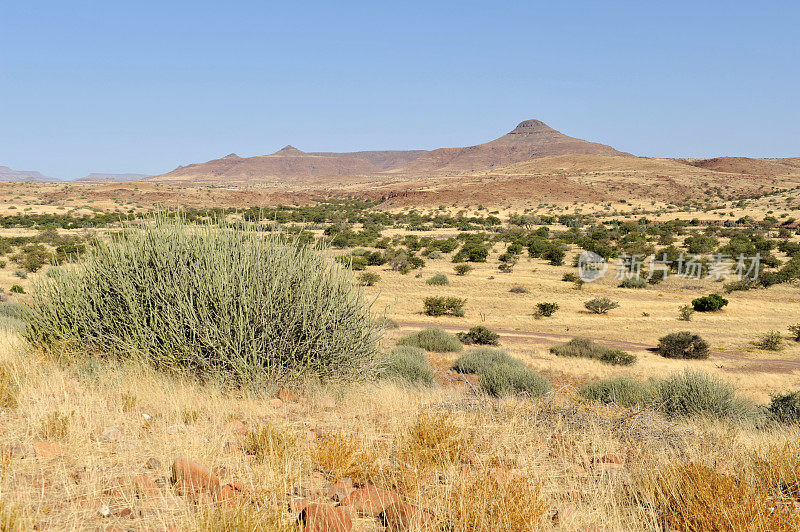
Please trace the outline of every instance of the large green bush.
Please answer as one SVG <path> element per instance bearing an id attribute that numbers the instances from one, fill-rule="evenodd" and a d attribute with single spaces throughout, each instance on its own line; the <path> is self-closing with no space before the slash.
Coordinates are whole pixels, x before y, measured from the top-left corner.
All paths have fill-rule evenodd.
<path id="1" fill-rule="evenodd" d="M 498 365 L 525 367 L 523 362 L 510 356 L 507 351 L 489 348 L 478 348 L 468 350 L 457 359 L 452 368 L 460 373 L 482 374 L 487 368 Z"/>
<path id="2" fill-rule="evenodd" d="M 457 352 L 462 350 L 463 346 L 459 339 L 440 328 L 435 327 L 431 327 L 399 339 L 396 345 L 403 346 L 417 347 L 427 351 L 438 352 Z"/>
<path id="3" fill-rule="evenodd" d="M 83 263 L 59 269 L 35 282 L 25 335 L 31 343 L 46 349 L 82 353 L 93 352 L 125 358 L 142 358 L 159 369 L 182 371 L 204 378 L 214 378 L 239 383 L 309 375 L 321 378 L 362 378 L 375 374 L 381 328 L 361 292 L 354 285 L 351 274 L 323 257 L 316 249 L 287 241 L 279 235 L 261 233 L 248 225 L 232 225 L 225 222 L 208 222 L 195 225 L 160 215 L 139 226 L 126 226 L 126 231 L 92 248 Z"/>
<path id="4" fill-rule="evenodd" d="M 434 316 L 450 315 L 458 317 L 464 316 L 464 307 L 466 303 L 466 299 L 447 296 L 432 296 L 424 298 L 423 302 L 425 315 Z"/>
<path id="5" fill-rule="evenodd" d="M 686 370 L 683 374 L 677 374 L 653 382 L 655 393 L 655 401 L 659 408 L 672 417 L 683 417 L 700 416 L 714 418 L 742 418 L 752 413 L 751 406 L 737 398 L 734 387 L 726 382 L 699 372 Z"/>
<path id="6" fill-rule="evenodd" d="M 717 294 L 710 294 L 710 295 L 701 297 L 693 300 L 692 305 L 694 309 L 699 312 L 713 312 L 718 311 L 728 304 L 728 300 Z"/>
<path id="7" fill-rule="evenodd" d="M 523 394 L 533 397 L 537 397 L 547 393 L 552 389 L 547 379 L 524 367 L 513 366 L 500 364 L 486 368 L 481 375 L 480 386 L 487 394 L 497 397 L 513 394 Z"/>
<path id="8" fill-rule="evenodd" d="M 611 349 L 596 343 L 590 339 L 582 337 L 576 337 L 566 343 L 550 347 L 550 352 L 557 356 L 567 357 L 588 358 L 597 360 L 612 365 L 633 365 L 637 360 L 637 356 L 624 351 Z"/>
<path id="9" fill-rule="evenodd" d="M 461 342 L 468 345 L 472 344 L 481 345 L 499 345 L 499 336 L 500 335 L 481 325 L 473 326 L 468 332 L 458 332 L 456 335 Z"/>
<path id="10" fill-rule="evenodd" d="M 774 395 L 767 410 L 769 415 L 774 419 L 783 423 L 800 425 L 800 391 L 796 391 L 783 394 Z"/>
<path id="11" fill-rule="evenodd" d="M 432 386 L 435 382 L 435 373 L 428 360 L 423 349 L 417 347 L 405 346 L 398 346 L 388 353 L 382 364 L 382 375 L 387 378 L 398 382 L 424 386 Z"/>
<path id="12" fill-rule="evenodd" d="M 666 358 L 675 358 L 704 359 L 709 357 L 709 344 L 698 335 L 687 331 L 680 331 L 682 332 L 671 333 L 659 339 L 657 351 L 660 355 Z"/>

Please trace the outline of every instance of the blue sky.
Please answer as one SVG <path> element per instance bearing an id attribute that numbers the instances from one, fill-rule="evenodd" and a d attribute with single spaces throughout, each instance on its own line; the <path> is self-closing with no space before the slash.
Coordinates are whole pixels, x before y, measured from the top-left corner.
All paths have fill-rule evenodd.
<path id="1" fill-rule="evenodd" d="M 208 160 L 233 152 L 246 156 L 270 153 L 290 143 L 305 151 L 426 148 L 472 145 L 500 136 L 524 119 L 537 118 L 566 134 L 610 144 L 621 150 L 648 156 L 800 156 L 800 2 L 614 2 L 533 1 L 529 2 L 204 2 L 23 2 L 10 0 L 0 3 L 0 165 L 71 179 L 92 172 L 164 173 L 181 164 Z"/>

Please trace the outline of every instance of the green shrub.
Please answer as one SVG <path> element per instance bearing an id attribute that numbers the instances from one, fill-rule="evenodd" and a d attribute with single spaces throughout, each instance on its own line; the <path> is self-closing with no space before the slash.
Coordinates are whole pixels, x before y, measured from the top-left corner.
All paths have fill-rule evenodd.
<path id="1" fill-rule="evenodd" d="M 728 304 L 728 300 L 717 294 L 710 294 L 710 295 L 701 297 L 693 300 L 692 305 L 694 309 L 699 312 L 712 312 L 719 311 L 720 309 Z"/>
<path id="2" fill-rule="evenodd" d="M 467 300 L 462 298 L 440 296 L 425 297 L 423 301 L 425 309 L 424 311 L 426 315 L 433 316 L 451 315 L 459 317 L 464 316 L 464 306 Z"/>
<path id="3" fill-rule="evenodd" d="M 537 397 L 550 392 L 551 388 L 548 380 L 529 369 L 513 365 L 498 364 L 487 368 L 481 374 L 480 387 L 488 394 L 495 397 L 500 397 L 512 394 L 521 394 L 533 397 Z"/>
<path id="4" fill-rule="evenodd" d="M 400 382 L 416 385 L 431 386 L 435 383 L 435 373 L 428 360 L 423 349 L 410 346 L 398 346 L 391 350 L 383 361 L 382 368 L 382 374 L 385 378 Z"/>
<path id="5" fill-rule="evenodd" d="M 528 289 L 524 287 L 519 285 L 514 285 L 516 286 L 512 286 L 509 290 L 510 293 L 525 294 L 529 293 Z"/>
<path id="6" fill-rule="evenodd" d="M 773 330 L 763 334 L 753 344 L 760 349 L 772 351 L 777 351 L 783 348 L 783 339 L 781 333 L 778 331 Z"/>
<path id="7" fill-rule="evenodd" d="M 374 286 L 381 279 L 380 275 L 374 272 L 363 272 L 359 277 L 359 281 L 361 285 L 366 286 Z"/>
<path id="8" fill-rule="evenodd" d="M 689 305 L 684 305 L 679 308 L 679 314 L 678 319 L 682 321 L 691 321 L 692 316 L 695 311 L 693 307 Z"/>
<path id="9" fill-rule="evenodd" d="M 609 349 L 596 343 L 593 340 L 581 337 L 576 337 L 564 344 L 553 346 L 549 349 L 553 355 L 565 357 L 598 358 Z"/>
<path id="10" fill-rule="evenodd" d="M 439 286 L 444 286 L 450 284 L 449 280 L 446 274 L 439 273 L 426 280 L 426 284 L 430 285 Z"/>
<path id="11" fill-rule="evenodd" d="M 467 332 L 460 332 L 456 335 L 461 342 L 465 344 L 488 345 L 498 345 L 499 341 L 499 335 L 485 327 L 480 325 L 473 327 Z"/>
<path id="12" fill-rule="evenodd" d="M 568 273 L 564 273 L 562 277 L 562 281 L 567 282 L 576 282 L 579 278 L 575 273 L 569 272 Z"/>
<path id="13" fill-rule="evenodd" d="M 404 346 L 418 347 L 427 351 L 440 352 L 457 352 L 463 349 L 462 343 L 454 336 L 439 328 L 431 327 L 402 338 L 398 340 L 397 345 Z"/>
<path id="14" fill-rule="evenodd" d="M 489 348 L 479 348 L 468 350 L 457 359 L 452 368 L 460 373 L 481 374 L 489 367 L 500 365 L 509 366 L 525 367 L 523 362 L 510 356 L 507 351 Z"/>
<path id="15" fill-rule="evenodd" d="M 0 317 L 5 317 L 17 320 L 22 320 L 26 311 L 24 307 L 20 303 L 6 302 L 0 302 Z"/>
<path id="16" fill-rule="evenodd" d="M 625 351 L 608 349 L 597 358 L 602 362 L 612 365 L 620 365 L 627 366 L 635 364 L 637 360 L 637 356 Z"/>
<path id="17" fill-rule="evenodd" d="M 467 264 L 459 264 L 454 267 L 454 270 L 456 274 L 456 275 L 463 276 L 469 273 L 473 269 L 471 265 Z"/>
<path id="18" fill-rule="evenodd" d="M 734 387 L 727 383 L 699 372 L 694 372 L 687 370 L 682 374 L 677 374 L 653 382 L 655 393 L 655 403 L 668 415 L 672 417 L 681 417 L 702 416 L 714 418 L 739 417 L 745 417 L 750 411 L 749 405 L 736 398 Z"/>
<path id="19" fill-rule="evenodd" d="M 630 277 L 621 281 L 619 285 L 620 288 L 633 288 L 638 289 L 647 287 L 648 281 L 639 277 Z"/>
<path id="20" fill-rule="evenodd" d="M 723 288 L 726 293 L 730 293 L 736 291 L 745 291 L 750 290 L 757 287 L 756 283 L 750 280 L 744 279 L 740 280 L 732 281 L 723 285 Z"/>
<path id="21" fill-rule="evenodd" d="M 10 289 L 11 294 L 12 293 L 21 294 L 25 294 L 25 291 L 22 286 L 18 285 L 19 284 L 14 284 Z"/>
<path id="22" fill-rule="evenodd" d="M 685 331 L 681 332 L 671 333 L 659 339 L 657 351 L 660 355 L 667 358 L 690 359 L 704 359 L 709 357 L 709 344 L 698 335 Z"/>
<path id="23" fill-rule="evenodd" d="M 32 344 L 51 350 L 65 349 L 77 353 L 102 353 L 123 358 L 142 358 L 159 369 L 186 372 L 205 378 L 219 378 L 236 384 L 267 379 L 312 375 L 319 378 L 368 378 L 376 367 L 381 328 L 360 291 L 354 287 L 351 274 L 328 261 L 316 249 L 287 241 L 279 235 L 265 235 L 249 225 L 210 221 L 195 225 L 160 215 L 140 226 L 127 226 L 125 231 L 91 248 L 84 261 L 74 267 L 57 269 L 52 277 L 38 279 L 34 285 L 32 309 L 26 313 L 27 326 L 25 335 Z"/>
<path id="24" fill-rule="evenodd" d="M 788 328 L 793 337 L 794 341 L 799 342 L 800 342 L 800 323 L 789 326 Z"/>
<path id="25" fill-rule="evenodd" d="M 537 304 L 537 308 L 534 314 L 537 317 L 550 317 L 559 309 L 559 305 L 556 303 L 542 302 Z"/>
<path id="26" fill-rule="evenodd" d="M 648 284 L 655 285 L 661 283 L 666 277 L 668 273 L 664 270 L 655 270 L 651 272 L 646 281 Z"/>
<path id="27" fill-rule="evenodd" d="M 622 406 L 650 405 L 653 401 L 654 391 L 651 384 L 627 377 L 617 377 L 586 383 L 580 388 L 579 394 L 586 399 L 609 404 L 613 403 Z"/>
<path id="28" fill-rule="evenodd" d="M 581 337 L 577 337 L 564 344 L 552 346 L 549 351 L 556 356 L 586 358 L 594 359 L 612 365 L 632 365 L 638 360 L 635 355 L 619 350 L 613 350 L 596 343 L 590 339 Z"/>
<path id="29" fill-rule="evenodd" d="M 584 305 L 586 309 L 595 314 L 605 314 L 611 310 L 619 307 L 619 303 L 606 297 L 598 297 L 585 302 Z"/>
<path id="30" fill-rule="evenodd" d="M 800 390 L 796 391 L 772 396 L 770 404 L 767 409 L 768 415 L 775 420 L 783 423 L 792 424 L 800 424 Z"/>

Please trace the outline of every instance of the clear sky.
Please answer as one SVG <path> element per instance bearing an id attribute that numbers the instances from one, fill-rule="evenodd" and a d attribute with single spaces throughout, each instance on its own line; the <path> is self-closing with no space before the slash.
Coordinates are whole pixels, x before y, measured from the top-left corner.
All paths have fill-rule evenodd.
<path id="1" fill-rule="evenodd" d="M 609 144 L 621 150 L 648 156 L 800 156 L 800 2 L 704 1 L 468 1 L 442 2 L 162 1 L 39 1 L 1 0 L 0 5 L 0 164 L 20 170 L 37 170 L 54 177 L 75 178 L 91 172 L 163 173 L 183 164 L 208 160 L 234 152 L 242 156 L 269 154 L 289 143 L 305 151 L 428 148 L 477 144 L 502 135 L 524 119 L 537 118 L 566 134 Z"/>

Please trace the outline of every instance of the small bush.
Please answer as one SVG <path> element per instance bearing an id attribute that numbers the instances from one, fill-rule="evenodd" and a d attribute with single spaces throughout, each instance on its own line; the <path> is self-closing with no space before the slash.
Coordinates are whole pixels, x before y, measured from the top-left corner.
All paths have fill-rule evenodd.
<path id="1" fill-rule="evenodd" d="M 632 288 L 637 289 L 646 288 L 648 285 L 648 281 L 639 277 L 630 277 L 623 280 L 619 285 L 620 288 Z"/>
<path id="2" fill-rule="evenodd" d="M 391 350 L 383 362 L 383 376 L 389 379 L 396 381 L 415 385 L 432 386 L 435 382 L 435 373 L 428 360 L 423 349 L 409 346 L 399 346 Z"/>
<path id="3" fill-rule="evenodd" d="M 473 327 L 467 332 L 460 332 L 456 335 L 461 342 L 468 345 L 470 344 L 483 345 L 498 345 L 499 341 L 499 335 L 485 327 L 480 325 Z"/>
<path id="4" fill-rule="evenodd" d="M 691 321 L 693 315 L 695 311 L 693 307 L 689 305 L 684 305 L 679 308 L 679 314 L 678 319 L 681 321 Z"/>
<path id="5" fill-rule="evenodd" d="M 524 368 L 525 366 L 523 362 L 510 356 L 507 351 L 497 349 L 485 348 L 478 348 L 467 351 L 458 358 L 453 365 L 453 369 L 460 373 L 477 374 L 482 374 L 487 368 L 498 365 L 513 366 Z"/>
<path id="6" fill-rule="evenodd" d="M 754 345 L 759 348 L 764 350 L 775 351 L 781 350 L 783 347 L 783 338 L 779 331 L 774 330 L 763 334 L 754 342 Z"/>
<path id="7" fill-rule="evenodd" d="M 407 346 L 416 347 L 433 352 L 457 352 L 463 349 L 462 343 L 454 336 L 439 328 L 431 327 L 400 339 L 397 343 L 398 346 Z"/>
<path id="8" fill-rule="evenodd" d="M 534 315 L 537 317 L 550 317 L 559 309 L 559 305 L 556 303 L 542 302 L 537 304 L 537 308 Z"/>
<path id="9" fill-rule="evenodd" d="M 362 286 L 374 286 L 381 279 L 380 275 L 374 272 L 364 272 L 358 277 L 359 281 Z"/>
<path id="10" fill-rule="evenodd" d="M 653 387 L 648 383 L 627 377 L 618 377 L 586 383 L 579 389 L 579 394 L 586 399 L 609 404 L 613 403 L 622 406 L 650 405 L 654 397 Z"/>
<path id="11" fill-rule="evenodd" d="M 430 285 L 439 286 L 444 286 L 450 284 L 448 277 L 444 273 L 439 273 L 426 280 L 426 284 Z"/>
<path id="12" fill-rule="evenodd" d="M 789 326 L 788 328 L 793 337 L 793 341 L 800 342 L 800 323 Z"/>
<path id="13" fill-rule="evenodd" d="M 425 315 L 434 316 L 450 315 L 458 317 L 464 316 L 464 307 L 466 303 L 466 299 L 442 296 L 430 296 L 423 299 Z"/>
<path id="14" fill-rule="evenodd" d="M 537 397 L 548 393 L 551 389 L 549 381 L 528 368 L 512 365 L 498 364 L 486 368 L 481 374 L 480 384 L 482 389 L 490 395 L 497 397 L 513 394 L 523 394 L 533 397 Z"/>
<path id="15" fill-rule="evenodd" d="M 568 273 L 564 273 L 561 280 L 565 282 L 576 282 L 579 278 L 576 274 L 571 272 L 566 272 Z"/>
<path id="16" fill-rule="evenodd" d="M 591 339 L 580 337 L 576 337 L 564 344 L 553 346 L 549 349 L 553 355 L 565 357 L 594 358 L 598 358 L 604 354 L 609 349 L 596 343 Z"/>
<path id="17" fill-rule="evenodd" d="M 585 302 L 584 305 L 586 309 L 595 314 L 605 314 L 611 310 L 620 307 L 619 303 L 606 297 L 598 297 Z"/>
<path id="18" fill-rule="evenodd" d="M 743 279 L 743 280 L 732 281 L 723 285 L 723 288 L 726 293 L 730 293 L 736 291 L 745 291 L 750 290 L 757 287 L 757 284 L 750 280 Z"/>
<path id="19" fill-rule="evenodd" d="M 800 390 L 796 391 L 772 396 L 770 404 L 767 409 L 769 416 L 775 420 L 783 423 L 796 425 L 800 424 Z"/>
<path id="20" fill-rule="evenodd" d="M 459 264 L 454 267 L 454 270 L 456 274 L 456 275 L 461 276 L 467 275 L 473 269 L 471 265 L 467 264 Z"/>
<path id="21" fill-rule="evenodd" d="M 725 382 L 698 372 L 686 371 L 682 374 L 678 374 L 662 379 L 654 381 L 653 385 L 655 390 L 656 402 L 665 413 L 672 417 L 683 417 L 702 416 L 712 418 L 743 418 L 748 414 L 749 406 L 736 398 L 734 387 Z"/>
<path id="22" fill-rule="evenodd" d="M 609 349 L 599 356 L 598 360 L 611 365 L 620 365 L 627 366 L 635 364 L 637 360 L 637 356 L 625 351 Z"/>
<path id="23" fill-rule="evenodd" d="M 528 294 L 529 290 L 528 289 L 524 287 L 519 285 L 515 285 L 510 288 L 509 291 L 511 293 L 524 294 Z"/>
<path id="24" fill-rule="evenodd" d="M 701 297 L 693 300 L 692 305 L 694 309 L 699 312 L 713 312 L 718 311 L 728 304 L 728 300 L 717 294 L 710 294 L 710 295 Z"/>
<path id="25" fill-rule="evenodd" d="M 19 284 L 14 284 L 10 289 L 11 294 L 12 293 L 21 294 L 25 294 L 25 291 L 22 286 L 18 285 Z"/>
<path id="26" fill-rule="evenodd" d="M 651 272 L 646 281 L 648 284 L 655 285 L 660 283 L 664 281 L 668 273 L 664 270 L 656 270 Z"/>
<path id="27" fill-rule="evenodd" d="M 660 355 L 666 358 L 689 359 L 704 359 L 709 357 L 709 344 L 698 335 L 685 331 L 681 332 L 671 333 L 659 339 L 657 351 Z"/>

